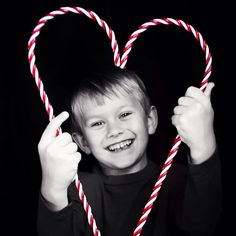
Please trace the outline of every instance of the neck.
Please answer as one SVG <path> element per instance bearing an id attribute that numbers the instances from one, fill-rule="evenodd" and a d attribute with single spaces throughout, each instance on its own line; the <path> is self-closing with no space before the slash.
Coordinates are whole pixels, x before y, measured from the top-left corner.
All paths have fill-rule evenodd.
<path id="1" fill-rule="evenodd" d="M 130 166 L 122 168 L 114 168 L 102 165 L 101 166 L 102 172 L 106 175 L 111 175 L 115 176 L 131 174 L 138 172 L 146 167 L 148 162 L 146 157 L 139 160 L 139 161 Z"/>

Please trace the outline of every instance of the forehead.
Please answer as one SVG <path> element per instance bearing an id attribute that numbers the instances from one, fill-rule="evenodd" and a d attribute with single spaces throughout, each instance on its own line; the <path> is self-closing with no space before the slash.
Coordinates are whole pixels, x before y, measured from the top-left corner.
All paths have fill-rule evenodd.
<path id="1" fill-rule="evenodd" d="M 82 97 L 77 102 L 77 108 L 79 107 L 84 118 L 93 114 L 101 112 L 102 113 L 109 113 L 118 111 L 120 109 L 127 108 L 138 109 L 138 110 L 142 109 L 141 105 L 137 97 L 132 94 L 122 93 L 119 92 L 115 94 L 111 94 L 108 96 L 100 95 L 92 98 L 88 96 Z"/>
<path id="2" fill-rule="evenodd" d="M 86 106 L 105 106 L 114 105 L 112 106 L 128 105 L 135 106 L 139 104 L 138 98 L 132 94 L 117 92 L 116 94 L 102 95 L 97 96 L 92 99 L 91 98 L 87 99 L 83 99 Z"/>

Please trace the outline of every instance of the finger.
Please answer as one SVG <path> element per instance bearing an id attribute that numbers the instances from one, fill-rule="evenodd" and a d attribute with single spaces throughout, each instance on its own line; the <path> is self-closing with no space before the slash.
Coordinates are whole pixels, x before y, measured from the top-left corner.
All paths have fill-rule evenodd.
<path id="1" fill-rule="evenodd" d="M 72 143 L 71 143 L 67 145 L 64 147 L 64 151 L 69 154 L 72 154 L 77 152 L 78 148 L 78 147 L 74 142 Z"/>
<path id="2" fill-rule="evenodd" d="M 72 136 L 67 132 L 63 132 L 65 133 L 62 133 L 58 136 L 56 138 L 54 142 L 55 143 L 61 146 L 65 146 L 73 142 Z"/>
<path id="3" fill-rule="evenodd" d="M 77 163 L 79 163 L 81 160 L 81 153 L 80 152 L 76 152 L 70 155 L 70 156 L 73 160 L 74 161 Z"/>
<path id="4" fill-rule="evenodd" d="M 179 119 L 180 121 L 180 116 L 178 115 L 174 115 L 173 117 L 172 115 L 171 121 L 172 119 L 172 123 L 175 127 L 177 131 L 177 132 L 180 136 L 181 140 L 183 140 L 182 135 L 183 137 L 183 131 L 181 127 L 180 123 Z"/>
<path id="5" fill-rule="evenodd" d="M 207 98 L 211 98 L 207 95 L 210 94 L 212 87 L 212 85 L 210 84 L 208 89 L 207 89 L 206 93 L 202 91 L 201 90 L 200 88 L 192 87 L 192 86 L 188 88 L 186 92 L 186 96 L 195 100 L 201 103 L 209 102 L 208 101 L 209 99 Z"/>
<path id="6" fill-rule="evenodd" d="M 44 132 L 43 135 L 44 138 L 51 138 L 56 136 L 57 132 L 57 131 L 61 126 L 64 121 L 68 119 L 69 115 L 69 113 L 65 111 L 61 113 L 57 116 L 51 120 Z"/>
<path id="7" fill-rule="evenodd" d="M 213 87 L 214 89 L 215 84 L 213 82 L 209 82 L 206 87 L 204 93 L 206 96 L 210 98 Z"/>
<path id="8" fill-rule="evenodd" d="M 184 106 L 189 106 L 193 101 L 193 99 L 189 97 L 180 97 L 178 100 L 178 104 Z"/>
<path id="9" fill-rule="evenodd" d="M 187 106 L 176 106 L 173 111 L 175 115 L 180 115 L 186 112 Z"/>
<path id="10" fill-rule="evenodd" d="M 171 118 L 172 123 L 176 128 L 179 124 L 179 115 L 173 115 Z"/>
<path id="11" fill-rule="evenodd" d="M 195 99 L 201 96 L 202 96 L 203 92 L 198 88 L 193 86 L 190 86 L 186 91 L 185 96 L 191 98 L 195 98 Z"/>

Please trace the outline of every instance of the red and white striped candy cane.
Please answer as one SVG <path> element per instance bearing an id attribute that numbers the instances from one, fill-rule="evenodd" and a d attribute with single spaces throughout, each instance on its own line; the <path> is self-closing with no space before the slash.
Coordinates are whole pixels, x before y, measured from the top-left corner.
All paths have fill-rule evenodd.
<path id="1" fill-rule="evenodd" d="M 95 12 L 78 7 L 62 7 L 59 9 L 51 12 L 46 15 L 39 20 L 36 26 L 33 30 L 30 38 L 28 42 L 28 58 L 30 65 L 30 70 L 32 75 L 35 80 L 35 82 L 40 93 L 41 100 L 45 106 L 50 122 L 54 117 L 53 108 L 49 101 L 48 97 L 44 89 L 44 86 L 39 74 L 35 61 L 36 61 L 35 53 L 36 39 L 39 35 L 43 26 L 50 20 L 54 18 L 55 16 L 59 15 L 63 15 L 70 12 L 87 16 L 89 18 L 97 22 L 100 27 L 104 30 L 111 41 L 111 45 L 114 56 L 114 63 L 116 66 L 120 66 L 120 57 L 119 48 L 113 30 L 109 27 L 107 23 L 100 18 Z M 75 182 L 76 186 L 78 190 L 80 199 L 82 203 L 88 219 L 89 224 L 91 227 L 95 236 L 100 236 L 101 234 L 97 227 L 96 222 L 93 216 L 91 207 L 90 206 L 83 191 L 82 185 L 79 180 L 78 175 L 76 175 Z M 61 129 L 57 131 L 58 135 L 61 131 Z"/>
<path id="2" fill-rule="evenodd" d="M 192 33 L 196 39 L 200 42 L 201 47 L 205 53 L 206 67 L 204 74 L 204 77 L 200 85 L 200 89 L 204 90 L 207 85 L 209 77 L 211 73 L 211 68 L 212 58 L 208 46 L 200 33 L 190 25 L 178 19 L 167 18 L 159 19 L 154 19 L 141 25 L 137 30 L 132 33 L 123 50 L 122 58 L 120 60 L 119 48 L 113 31 L 97 14 L 92 11 L 77 7 L 61 7 L 60 9 L 51 12 L 47 15 L 39 20 L 37 25 L 34 29 L 28 43 L 28 51 L 29 49 L 28 57 L 30 65 L 30 69 L 36 84 L 39 90 L 41 99 L 45 106 L 50 120 L 54 117 L 53 113 L 53 109 L 49 101 L 38 72 L 35 62 L 35 55 L 34 51 L 36 43 L 36 39 L 39 35 L 40 31 L 47 21 L 52 19 L 56 16 L 65 14 L 69 12 L 86 15 L 86 16 L 95 21 L 105 30 L 108 36 L 111 41 L 111 45 L 114 56 L 114 64 L 123 68 L 125 67 L 130 52 L 136 39 L 145 31 L 150 27 L 162 24 L 169 25 L 176 25 L 183 28 L 187 31 Z M 142 214 L 133 233 L 133 236 L 137 236 L 141 234 L 144 225 L 155 201 L 158 195 L 164 180 L 173 162 L 173 157 L 177 154 L 181 141 L 178 134 L 174 140 L 173 145 L 163 166 L 160 175 L 158 177 L 148 201 L 145 206 Z M 100 236 L 101 234 L 97 227 L 96 222 L 93 216 L 91 207 L 90 206 L 83 191 L 82 185 L 77 176 L 75 182 L 78 190 L 80 199 L 86 212 L 89 224 L 91 227 L 95 236 Z"/>
<path id="3" fill-rule="evenodd" d="M 206 67 L 204 73 L 203 79 L 200 84 L 200 88 L 203 92 L 207 85 L 211 72 L 212 57 L 207 44 L 200 33 L 190 25 L 178 19 L 168 18 L 161 19 L 154 19 L 143 24 L 135 31 L 131 35 L 128 40 L 124 48 L 123 53 L 121 59 L 121 63 L 120 68 L 124 68 L 127 62 L 129 54 L 130 53 L 134 43 L 138 37 L 150 27 L 162 24 L 167 25 L 176 25 L 183 28 L 187 31 L 193 34 L 197 41 L 199 41 L 202 49 L 205 53 Z M 142 215 L 139 220 L 136 228 L 133 233 L 133 236 L 138 236 L 141 232 L 144 225 L 145 224 L 149 214 L 161 188 L 163 182 L 167 175 L 168 171 L 172 165 L 174 156 L 177 154 L 179 147 L 181 143 L 180 135 L 177 135 L 173 141 L 173 145 L 162 168 L 162 170 L 155 184 L 152 192 L 143 210 Z"/>

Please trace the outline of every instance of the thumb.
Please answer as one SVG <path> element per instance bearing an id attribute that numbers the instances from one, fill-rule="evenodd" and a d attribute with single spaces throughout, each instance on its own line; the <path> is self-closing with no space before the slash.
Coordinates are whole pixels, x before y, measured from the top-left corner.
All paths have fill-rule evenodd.
<path id="1" fill-rule="evenodd" d="M 205 89 L 204 93 L 206 96 L 210 98 L 211 96 L 212 89 L 216 86 L 215 85 L 213 82 L 209 82 Z"/>

